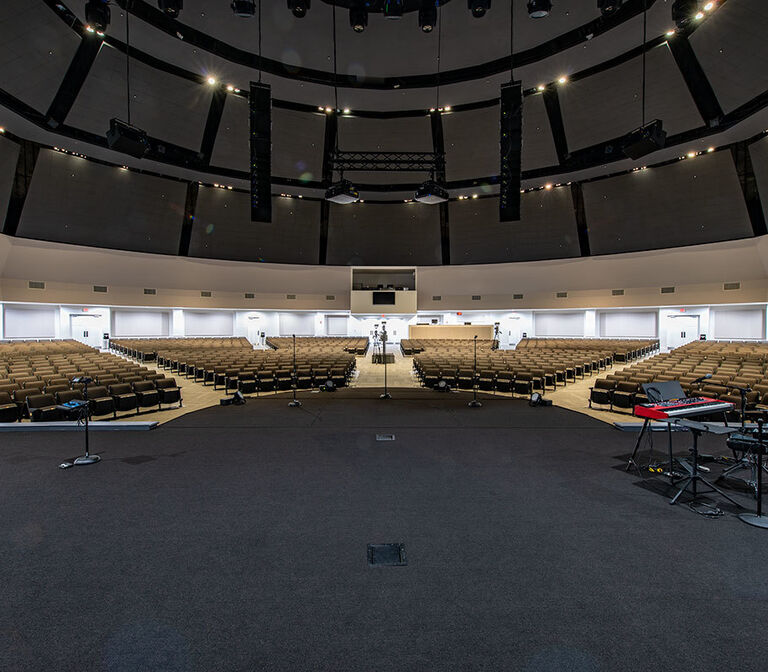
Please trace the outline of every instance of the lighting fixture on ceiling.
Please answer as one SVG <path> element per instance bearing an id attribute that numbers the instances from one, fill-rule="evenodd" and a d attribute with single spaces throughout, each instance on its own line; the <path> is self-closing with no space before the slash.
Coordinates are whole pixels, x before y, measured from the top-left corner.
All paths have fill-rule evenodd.
<path id="1" fill-rule="evenodd" d="M 490 8 L 491 4 L 491 0 L 467 0 L 468 8 L 471 12 L 472 16 L 476 18 L 482 18 Z"/>
<path id="2" fill-rule="evenodd" d="M 101 35 L 105 33 L 110 23 L 111 14 L 108 2 L 107 0 L 89 0 L 85 5 L 85 16 L 88 26 Z"/>
<path id="3" fill-rule="evenodd" d="M 611 15 L 612 14 L 619 9 L 622 4 L 623 0 L 597 0 L 597 4 L 598 8 L 603 16 Z"/>
<path id="4" fill-rule="evenodd" d="M 325 193 L 325 199 L 331 202 L 339 204 L 350 204 L 359 201 L 359 193 L 349 180 L 342 179 L 332 185 Z"/>
<path id="5" fill-rule="evenodd" d="M 307 12 L 311 7 L 311 0 L 287 0 L 287 5 L 288 7 L 296 18 L 302 18 L 306 16 Z"/>
<path id="6" fill-rule="evenodd" d="M 678 28 L 681 29 L 685 28 L 693 19 L 698 10 L 698 0 L 675 0 L 672 5 L 671 12 L 672 18 Z"/>
<path id="7" fill-rule="evenodd" d="M 254 16 L 256 12 L 256 0 L 233 0 L 231 4 L 232 10 L 236 17 L 245 18 L 250 18 Z"/>
<path id="8" fill-rule="evenodd" d="M 168 16 L 172 18 L 177 18 L 183 8 L 183 0 L 157 0 L 158 8 Z"/>
<path id="9" fill-rule="evenodd" d="M 543 18 L 549 15 L 552 8 L 552 2 L 549 0 L 529 0 L 527 4 L 528 13 L 531 18 Z"/>
<path id="10" fill-rule="evenodd" d="M 355 4 L 349 8 L 349 17 L 350 25 L 355 32 L 362 33 L 368 25 L 368 11 L 360 4 Z"/>
<path id="11" fill-rule="evenodd" d="M 390 19 L 398 19 L 402 18 L 403 10 L 403 0 L 384 0 L 383 7 L 383 13 L 385 18 Z"/>
<path id="12" fill-rule="evenodd" d="M 433 179 L 428 179 L 416 191 L 414 197 L 415 201 L 426 204 L 438 204 L 448 201 L 448 194 L 447 190 Z"/>
<path id="13" fill-rule="evenodd" d="M 418 17 L 418 23 L 422 32 L 428 33 L 432 31 L 437 22 L 437 8 L 434 0 L 423 0 L 422 4 L 419 10 Z"/>

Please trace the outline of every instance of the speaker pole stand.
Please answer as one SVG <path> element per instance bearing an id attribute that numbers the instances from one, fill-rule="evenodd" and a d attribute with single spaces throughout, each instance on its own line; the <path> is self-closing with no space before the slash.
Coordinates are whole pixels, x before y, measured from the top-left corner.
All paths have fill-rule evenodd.
<path id="1" fill-rule="evenodd" d="M 763 418 L 758 418 L 758 448 L 756 458 L 758 462 L 757 475 L 757 498 L 756 513 L 747 513 L 739 514 L 739 519 L 752 526 L 768 529 L 768 516 L 764 515 L 762 511 L 762 484 L 763 458 L 766 452 L 766 448 L 763 442 Z"/>
<path id="2" fill-rule="evenodd" d="M 293 397 L 291 402 L 289 402 L 289 407 L 299 407 L 303 405 L 297 398 L 297 380 L 296 357 L 296 338 L 295 333 L 292 337 L 293 341 L 293 370 L 292 381 Z"/>
<path id="3" fill-rule="evenodd" d="M 468 403 L 468 406 L 472 408 L 482 407 L 482 403 L 477 399 L 477 334 L 474 337 L 474 353 L 473 376 L 473 400 Z"/>
<path id="4" fill-rule="evenodd" d="M 91 455 L 89 451 L 89 419 L 90 411 L 87 390 L 87 382 L 84 383 L 83 394 L 85 403 L 81 408 L 81 416 L 84 415 L 85 428 L 85 455 L 76 458 L 73 462 L 74 465 L 79 466 L 93 464 L 100 461 L 100 455 Z"/>
<path id="5" fill-rule="evenodd" d="M 391 396 L 388 391 L 387 370 L 386 344 L 387 338 L 386 327 L 383 325 L 381 334 L 382 350 L 382 355 L 384 367 L 384 392 L 380 396 L 381 399 L 391 399 Z"/>

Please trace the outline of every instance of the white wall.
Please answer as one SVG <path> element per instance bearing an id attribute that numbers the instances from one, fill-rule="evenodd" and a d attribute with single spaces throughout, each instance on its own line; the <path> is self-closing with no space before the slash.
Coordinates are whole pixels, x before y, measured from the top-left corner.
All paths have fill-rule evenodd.
<path id="1" fill-rule="evenodd" d="M 4 305 L 4 338 L 12 339 L 57 338 L 59 330 L 58 308 L 54 306 L 24 307 Z"/>
<path id="2" fill-rule="evenodd" d="M 348 327 L 349 317 L 346 315 L 325 315 L 326 334 L 329 336 L 348 336 Z"/>
<path id="3" fill-rule="evenodd" d="M 168 311 L 143 311 L 113 310 L 112 315 L 112 336 L 116 338 L 125 337 L 166 337 L 170 335 L 171 331 L 170 327 L 171 319 Z"/>
<path id="4" fill-rule="evenodd" d="M 585 317 L 583 312 L 553 312 L 549 313 L 537 312 L 534 316 L 533 324 L 536 337 L 577 337 L 584 336 L 585 328 Z"/>
<path id="5" fill-rule="evenodd" d="M 761 340 L 765 339 L 765 309 L 761 307 L 746 307 L 730 309 L 712 309 L 710 317 L 712 324 L 712 332 L 715 339 Z"/>
<path id="6" fill-rule="evenodd" d="M 609 338 L 656 338 L 658 331 L 658 310 L 641 312 L 627 311 L 608 311 L 599 313 L 599 336 Z"/>
<path id="7" fill-rule="evenodd" d="M 279 313 L 279 335 L 282 336 L 315 336 L 315 313 Z"/>
<path id="8" fill-rule="evenodd" d="M 185 323 L 185 336 L 232 336 L 234 332 L 234 313 L 227 311 L 197 312 L 185 311 L 184 319 Z"/>

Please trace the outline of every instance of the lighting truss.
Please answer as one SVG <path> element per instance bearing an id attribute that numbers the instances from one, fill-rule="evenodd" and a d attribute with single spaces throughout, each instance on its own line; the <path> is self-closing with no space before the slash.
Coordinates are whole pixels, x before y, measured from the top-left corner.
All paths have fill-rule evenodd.
<path id="1" fill-rule="evenodd" d="M 377 152 L 355 151 L 335 151 L 331 157 L 332 168 L 337 171 L 375 171 L 398 172 L 404 171 L 421 172 L 443 172 L 445 165 L 445 155 L 441 152 Z"/>

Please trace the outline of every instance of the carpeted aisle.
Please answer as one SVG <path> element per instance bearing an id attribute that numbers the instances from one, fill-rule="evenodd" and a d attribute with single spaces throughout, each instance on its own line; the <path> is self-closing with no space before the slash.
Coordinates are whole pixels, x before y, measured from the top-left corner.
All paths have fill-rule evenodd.
<path id="1" fill-rule="evenodd" d="M 768 587 L 764 572 L 768 534 L 740 523 L 731 513 L 711 521 L 667 500 L 618 468 L 635 438 L 588 417 L 559 408 L 531 408 L 523 401 L 484 398 L 481 410 L 466 407 L 468 396 L 393 389 L 394 400 L 379 401 L 374 390 L 343 390 L 333 394 L 302 394 L 303 408 L 289 409 L 285 395 L 253 400 L 243 407 L 212 408 L 192 413 L 147 433 L 110 432 L 93 435 L 93 447 L 104 459 L 96 466 L 58 470 L 56 464 L 81 452 L 81 435 L 60 433 L 7 435 L 0 450 L 2 477 L 0 670 L 14 671 L 344 671 L 493 670 L 536 672 L 764 670 Z M 403 541 L 409 566 L 374 568 L 367 565 L 366 545 Z M 375 441 L 380 433 L 394 433 L 394 442 Z M 707 450 L 726 452 L 708 441 Z"/>

